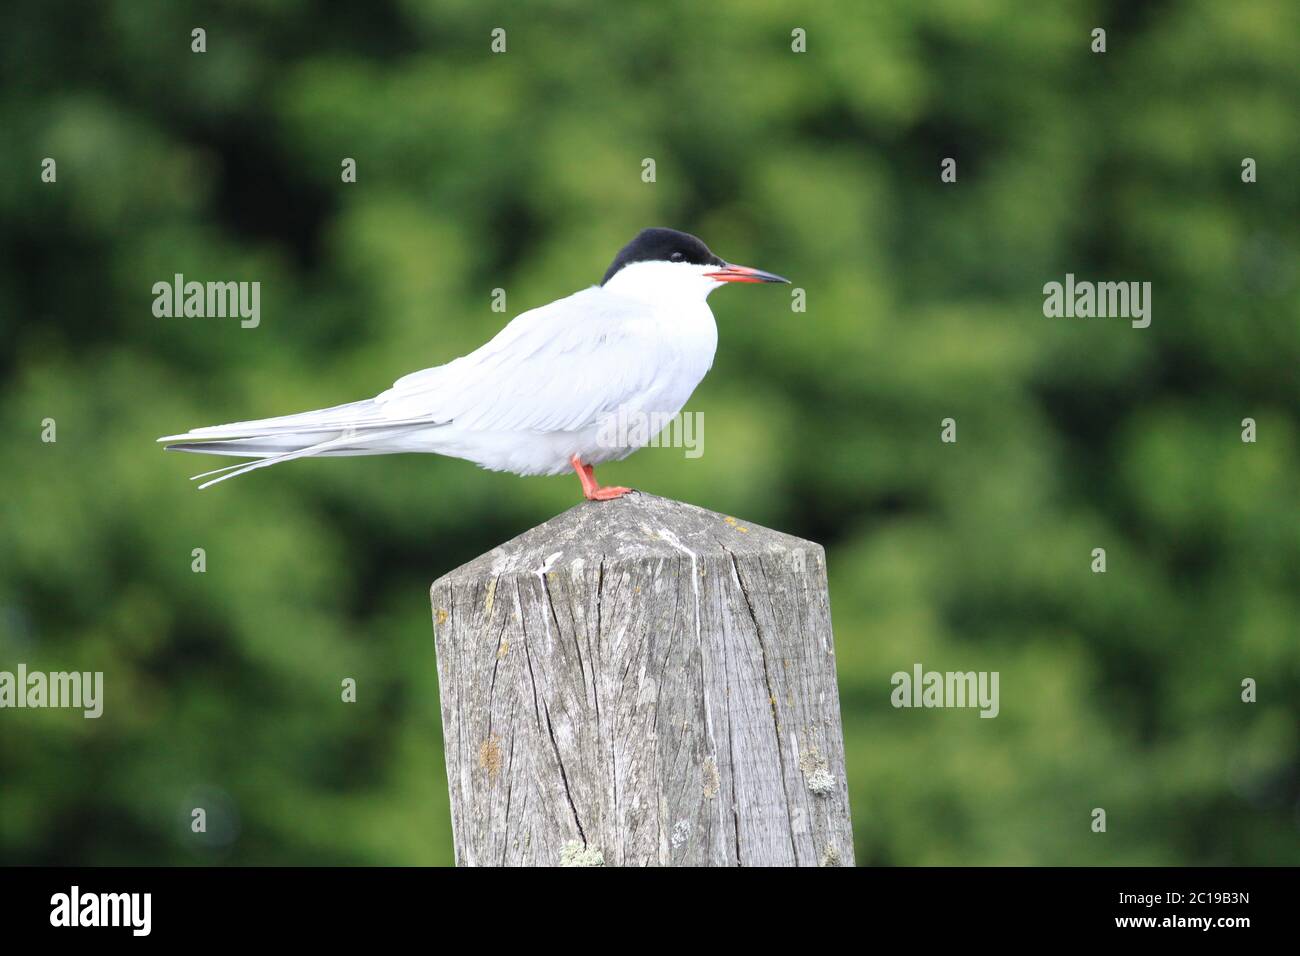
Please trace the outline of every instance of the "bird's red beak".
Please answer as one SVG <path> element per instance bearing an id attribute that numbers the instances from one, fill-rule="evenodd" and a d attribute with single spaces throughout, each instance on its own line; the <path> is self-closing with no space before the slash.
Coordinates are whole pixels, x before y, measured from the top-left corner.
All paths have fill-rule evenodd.
<path id="1" fill-rule="evenodd" d="M 768 283 L 789 283 L 789 280 L 774 274 L 746 266 L 727 263 L 722 266 L 716 271 L 704 273 L 708 277 L 713 278 L 717 281 L 723 282 Z"/>

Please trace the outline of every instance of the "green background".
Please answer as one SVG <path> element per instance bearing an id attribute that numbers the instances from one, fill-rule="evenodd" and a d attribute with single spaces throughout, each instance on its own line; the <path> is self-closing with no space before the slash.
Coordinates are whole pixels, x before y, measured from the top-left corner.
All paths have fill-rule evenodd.
<path id="1" fill-rule="evenodd" d="M 198 493 L 186 477 L 223 461 L 162 454 L 153 439 L 194 426 L 293 412 L 371 396 L 408 371 L 444 362 L 486 341 L 508 317 L 490 310 L 492 288 L 507 289 L 510 316 L 598 281 L 615 250 L 644 225 L 670 225 L 697 233 L 724 257 L 784 274 L 807 292 L 807 312 L 793 313 L 786 287 L 725 288 L 710 299 L 721 331 L 717 363 L 688 406 L 707 420 L 703 458 L 651 448 L 599 476 L 816 540 L 827 547 L 857 857 L 861 864 L 1282 864 L 1300 861 L 1300 444 L 1296 373 L 1300 356 L 1300 8 L 1292 0 L 1170 3 L 552 3 L 119 0 L 95 4 L 4 3 L 0 16 L 0 669 L 104 670 L 105 716 L 54 710 L 0 711 L 0 860 L 7 863 L 450 863 L 451 847 L 427 586 L 440 574 L 576 503 L 576 478 L 518 478 L 427 455 L 294 462 Z M 929 669 L 1000 671 L 1001 715 L 892 709 L 890 675 L 919 662 Z M 179 272 L 192 279 L 261 281 L 262 326 L 244 331 L 234 319 L 155 319 L 151 287 Z M 1153 282 L 1153 324 L 1043 317 L 1043 285 L 1070 272 L 1082 279 Z M 190 834 L 190 807 L 208 808 L 209 833 Z M 339 702 L 343 675 L 359 681 L 357 704 Z M 939 162 L 958 159 L 958 183 L 940 183 Z M 1092 807 L 1108 810 L 1108 833 L 1090 832 Z M 341 158 L 357 159 L 358 183 L 340 182 Z M 1259 703 L 1240 702 L 1244 677 L 1259 681 Z M 489 53 L 494 27 L 507 29 L 508 53 Z M 957 419 L 957 444 L 938 441 L 944 417 Z M 1095 26 L 1109 31 L 1105 55 L 1089 52 Z M 189 51 L 194 26 L 206 28 L 208 53 Z M 1090 573 L 1094 547 L 1107 549 L 1108 573 Z M 39 181 L 45 156 L 57 159 L 57 184 Z M 1258 161 L 1258 183 L 1241 182 L 1242 158 Z M 1244 417 L 1258 421 L 1258 443 L 1241 442 Z M 790 51 L 794 27 L 807 30 L 807 53 Z M 190 571 L 194 547 L 206 549 L 207 573 Z M 657 183 L 641 181 L 644 157 L 657 160 Z M 57 443 L 40 439 L 44 418 L 57 421 Z"/>

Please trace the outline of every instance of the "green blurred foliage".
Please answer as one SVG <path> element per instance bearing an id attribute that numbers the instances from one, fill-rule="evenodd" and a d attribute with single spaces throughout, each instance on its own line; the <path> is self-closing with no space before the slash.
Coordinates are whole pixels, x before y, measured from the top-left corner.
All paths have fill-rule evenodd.
<path id="1" fill-rule="evenodd" d="M 296 462 L 198 493 L 186 478 L 207 461 L 161 454 L 153 438 L 190 427 L 325 406 L 376 393 L 402 373 L 450 359 L 488 339 L 507 317 L 490 311 L 491 289 L 507 289 L 511 315 L 598 281 L 614 250 L 646 224 L 690 229 L 726 257 L 785 273 L 807 292 L 808 312 L 793 315 L 783 290 L 744 287 L 715 294 L 720 354 L 690 406 L 708 421 L 703 458 L 647 449 L 600 476 L 812 538 L 827 545 L 858 861 L 877 864 L 1295 863 L 1300 857 L 1300 511 L 1298 503 L 1300 8 L 1291 0 L 1039 4 L 1023 2 L 536 4 L 428 0 L 24 3 L 0 9 L 0 455 L 0 668 L 105 670 L 107 709 L 98 721 L 54 710 L 0 713 L 0 860 L 23 863 L 446 863 L 452 859 L 427 587 L 440 574 L 575 503 L 575 479 L 518 479 L 430 455 Z M 928 668 L 1001 672 L 1002 715 L 891 709 L 889 675 L 920 661 Z M 1043 318 L 1041 286 L 1064 275 L 1154 283 L 1153 324 Z M 174 275 L 262 282 L 262 324 L 153 317 L 151 285 Z M 193 805 L 209 807 L 208 839 L 189 835 Z M 339 703 L 341 676 L 358 679 L 358 703 Z M 1109 53 L 1089 52 L 1092 27 L 1107 27 Z M 959 160 L 958 184 L 939 183 L 944 156 Z M 1091 548 L 1107 548 L 1109 573 L 1089 572 Z M 505 27 L 509 53 L 490 55 L 489 32 Z M 1260 703 L 1239 702 L 1245 676 L 1259 680 Z M 38 180 L 43 157 L 58 159 L 58 184 Z M 945 416 L 958 420 L 958 444 L 938 442 Z M 208 53 L 190 53 L 192 27 L 207 28 Z M 1240 182 L 1242 157 L 1258 160 L 1259 183 Z M 340 183 L 342 157 L 358 160 L 358 183 Z M 1241 418 L 1258 420 L 1259 442 L 1240 442 Z M 1105 837 L 1088 829 L 1096 806 L 1110 814 Z M 808 53 L 790 52 L 791 28 L 807 30 Z M 57 420 L 58 443 L 40 443 L 43 418 Z M 193 547 L 206 548 L 208 573 L 191 573 Z M 656 158 L 658 182 L 641 182 L 642 158 Z"/>

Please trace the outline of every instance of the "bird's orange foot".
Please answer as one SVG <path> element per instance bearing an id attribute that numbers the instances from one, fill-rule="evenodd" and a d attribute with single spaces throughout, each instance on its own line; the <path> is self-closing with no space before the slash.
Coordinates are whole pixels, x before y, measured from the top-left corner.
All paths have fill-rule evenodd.
<path id="1" fill-rule="evenodd" d="M 619 498 L 631 492 L 633 489 L 620 486 L 607 486 L 593 489 L 591 492 L 584 492 L 588 500 L 611 500 Z"/>
<path id="2" fill-rule="evenodd" d="M 611 500 L 619 498 L 627 494 L 634 489 L 618 486 L 601 487 L 596 481 L 594 473 L 594 466 L 582 464 L 578 456 L 574 454 L 571 458 L 571 464 L 578 476 L 582 485 L 583 494 L 587 500 Z"/>

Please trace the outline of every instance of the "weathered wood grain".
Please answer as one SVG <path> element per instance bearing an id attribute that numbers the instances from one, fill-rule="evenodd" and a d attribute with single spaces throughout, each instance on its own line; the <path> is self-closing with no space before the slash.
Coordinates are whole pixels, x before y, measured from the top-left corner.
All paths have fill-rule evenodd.
<path id="1" fill-rule="evenodd" d="M 434 582 L 432 599 L 446 756 L 457 863 L 466 865 L 852 865 L 853 853 L 823 548 L 812 543 L 675 501 L 634 493 L 616 501 L 583 503 Z"/>

